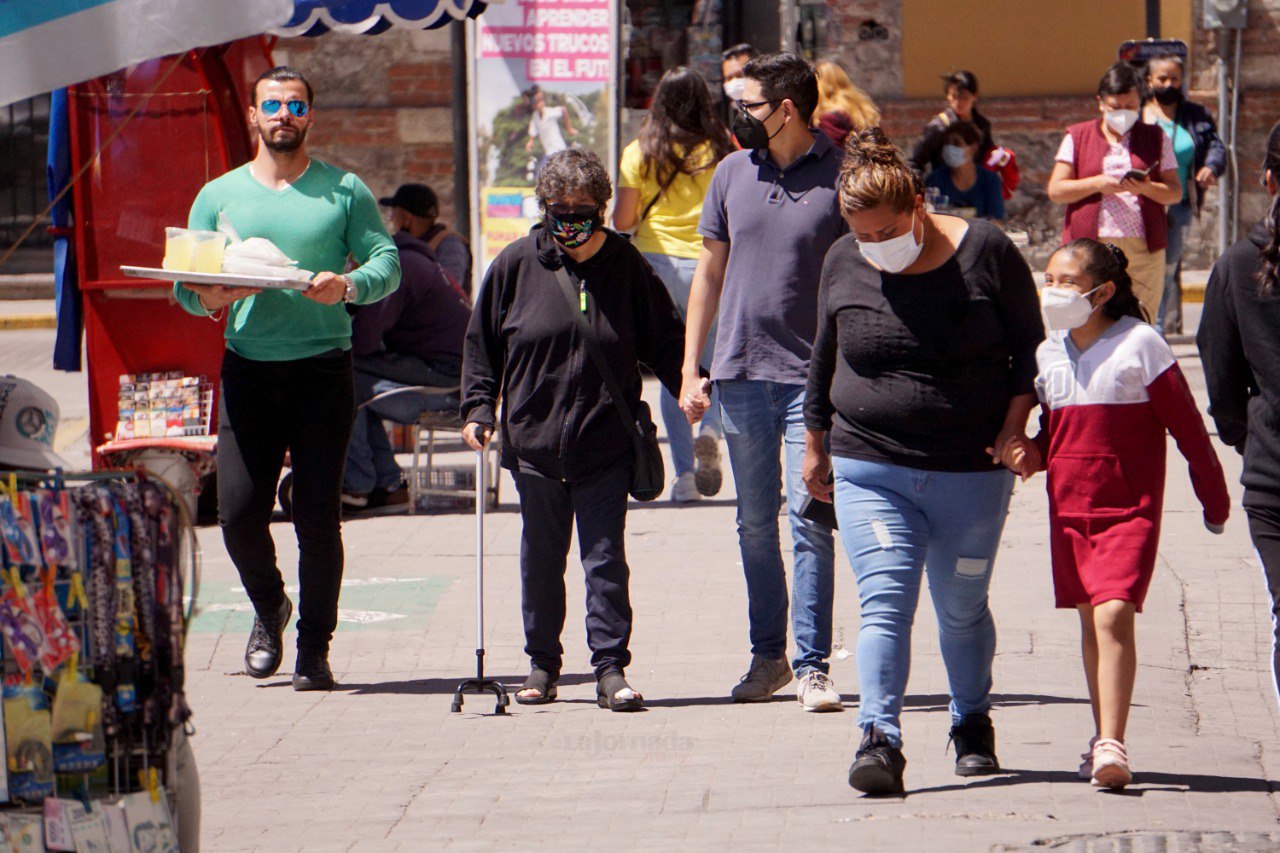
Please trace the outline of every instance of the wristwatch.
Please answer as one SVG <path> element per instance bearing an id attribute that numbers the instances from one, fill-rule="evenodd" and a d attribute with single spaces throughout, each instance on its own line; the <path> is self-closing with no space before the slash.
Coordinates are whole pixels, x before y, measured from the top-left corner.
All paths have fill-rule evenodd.
<path id="1" fill-rule="evenodd" d="M 350 304 L 356 301 L 358 292 L 354 281 L 348 276 L 342 276 L 346 284 L 342 302 Z"/>

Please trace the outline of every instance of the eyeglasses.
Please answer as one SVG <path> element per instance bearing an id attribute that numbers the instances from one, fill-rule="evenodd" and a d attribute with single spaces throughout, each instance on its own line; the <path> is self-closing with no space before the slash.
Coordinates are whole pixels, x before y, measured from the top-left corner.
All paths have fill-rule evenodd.
<path id="1" fill-rule="evenodd" d="M 748 111 L 761 106 L 775 103 L 775 101 L 767 100 L 763 100 L 755 102 L 746 102 L 740 99 L 738 99 L 735 103 L 738 109 L 744 111 Z"/>
<path id="2" fill-rule="evenodd" d="M 299 118 L 307 116 L 309 112 L 309 104 L 305 101 L 298 99 L 289 100 L 287 104 L 278 99 L 265 99 L 261 104 L 260 108 L 263 113 L 268 116 L 274 116 L 279 112 L 282 106 L 286 106 L 292 115 Z"/>
<path id="3" fill-rule="evenodd" d="M 547 206 L 547 210 L 554 215 L 559 216 L 589 216 L 595 213 L 598 207 L 590 205 L 570 206 L 559 204 L 552 204 Z"/>

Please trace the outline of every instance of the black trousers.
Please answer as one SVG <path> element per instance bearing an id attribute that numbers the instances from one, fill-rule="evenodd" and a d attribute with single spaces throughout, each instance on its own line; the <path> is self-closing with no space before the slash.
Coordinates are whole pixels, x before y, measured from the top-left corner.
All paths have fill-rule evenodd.
<path id="1" fill-rule="evenodd" d="M 575 519 L 586 584 L 586 628 L 592 663 L 597 679 L 611 671 L 622 671 L 630 662 L 629 642 L 632 628 L 632 613 L 629 597 L 629 574 L 623 542 L 632 461 L 628 456 L 588 480 L 565 482 L 519 471 L 514 476 L 519 498 L 523 525 L 521 547 L 522 608 L 527 652 L 533 665 L 559 676 L 564 651 L 560 639 L 566 612 L 565 566 Z"/>
<path id="2" fill-rule="evenodd" d="M 298 648 L 326 652 L 335 627 L 344 558 L 340 524 L 342 475 L 355 412 L 351 353 L 338 352 L 292 361 L 262 362 L 245 359 L 228 350 L 223 358 L 218 437 L 218 482 L 219 516 L 225 544 L 258 615 L 273 615 L 284 597 L 284 584 L 269 528 L 285 452 L 290 451 L 293 473 L 292 500 L 294 525 L 299 547 Z"/>
<path id="3" fill-rule="evenodd" d="M 1277 698 L 1280 698 L 1280 508 L 1245 506 L 1250 532 L 1254 545 L 1258 552 L 1263 566 L 1272 606 L 1273 650 L 1272 666 L 1277 688 Z"/>

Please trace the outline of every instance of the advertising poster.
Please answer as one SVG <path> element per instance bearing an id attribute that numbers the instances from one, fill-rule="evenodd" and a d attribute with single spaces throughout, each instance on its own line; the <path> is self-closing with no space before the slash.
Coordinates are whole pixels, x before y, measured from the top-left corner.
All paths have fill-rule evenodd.
<path id="1" fill-rule="evenodd" d="M 470 62 L 471 178 L 473 205 L 472 233 L 476 236 L 475 292 L 490 263 L 505 246 L 527 233 L 539 217 L 533 189 L 542 164 L 548 156 L 575 143 L 592 148 L 615 174 L 616 154 L 617 0 L 509 0 L 490 5 L 478 20 L 468 21 Z"/>

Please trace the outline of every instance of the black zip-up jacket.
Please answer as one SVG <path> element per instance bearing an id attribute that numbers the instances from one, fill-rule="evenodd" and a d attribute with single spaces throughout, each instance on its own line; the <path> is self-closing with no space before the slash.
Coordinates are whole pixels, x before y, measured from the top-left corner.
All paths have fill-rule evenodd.
<path id="1" fill-rule="evenodd" d="M 943 167 L 942 152 L 948 129 L 960 120 L 957 114 L 948 108 L 942 112 L 934 116 L 926 125 L 912 150 L 909 161 L 922 175 L 928 166 L 932 171 Z M 992 134 L 990 121 L 975 108 L 972 112 L 972 122 L 982 134 L 982 140 L 975 154 L 975 162 L 981 165 L 990 150 L 996 147 Z"/>
<path id="2" fill-rule="evenodd" d="M 1270 233 L 1260 222 L 1247 236 L 1230 247 L 1215 264 L 1209 280 L 1197 340 L 1206 379 L 1210 409 L 1221 440 L 1243 454 L 1244 464 L 1241 482 L 1246 487 L 1244 505 L 1280 507 L 1280 287 L 1261 297 L 1256 273 L 1262 268 L 1262 252 Z"/>
<path id="3" fill-rule="evenodd" d="M 1190 185 L 1187 189 L 1194 213 L 1198 218 L 1203 202 L 1203 195 L 1195 181 L 1195 175 L 1206 165 L 1218 178 L 1225 172 L 1227 153 L 1225 146 L 1220 138 L 1213 118 L 1204 106 L 1184 98 L 1178 102 L 1173 121 L 1188 131 L 1194 141 L 1195 149 Z"/>
<path id="4" fill-rule="evenodd" d="M 461 415 L 464 421 L 493 427 L 498 399 L 502 399 L 502 466 L 567 481 L 584 479 L 634 451 L 630 432 L 618 413 L 567 305 L 555 273 L 562 263 L 585 292 L 588 317 L 610 367 L 626 393 L 626 405 L 635 412 L 641 396 L 640 363 L 650 368 L 673 395 L 680 393 L 685 327 L 665 286 L 632 243 L 609 230 L 600 250 L 583 264 L 573 263 L 541 225 L 500 252 L 487 272 L 464 339 Z"/>

